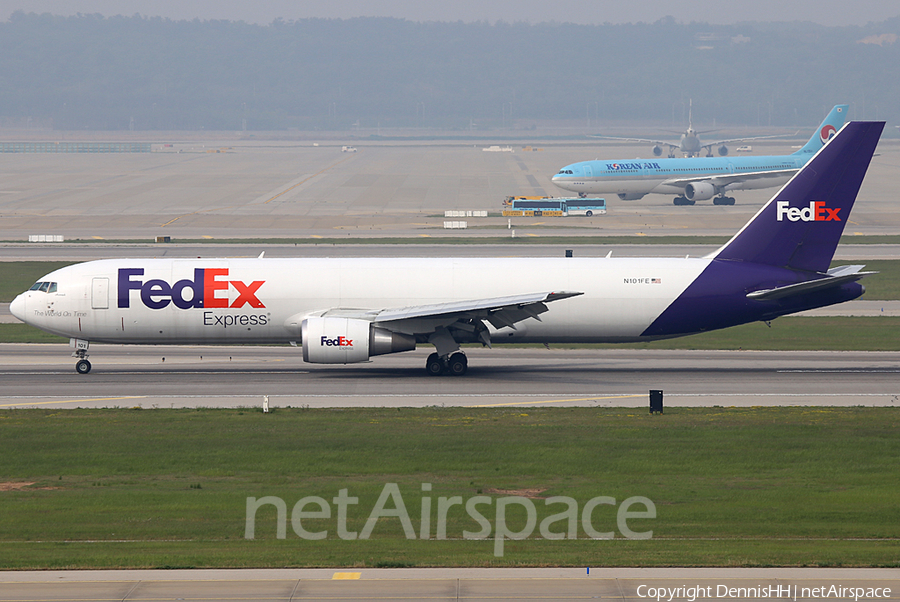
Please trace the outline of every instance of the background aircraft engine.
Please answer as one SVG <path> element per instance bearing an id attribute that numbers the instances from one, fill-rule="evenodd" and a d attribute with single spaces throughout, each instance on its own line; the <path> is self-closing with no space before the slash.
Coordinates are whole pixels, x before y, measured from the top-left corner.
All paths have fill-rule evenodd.
<path id="1" fill-rule="evenodd" d="M 699 200 L 707 200 L 712 198 L 716 194 L 716 190 L 714 186 L 707 182 L 689 183 L 685 188 L 685 197 L 690 200 L 694 201 Z"/>
<path id="2" fill-rule="evenodd" d="M 644 197 L 646 193 L 618 193 L 618 197 L 622 200 L 638 200 Z"/>
<path id="3" fill-rule="evenodd" d="M 662 155 L 662 149 L 659 145 L 655 145 L 652 149 L 653 154 L 657 157 Z"/>
<path id="4" fill-rule="evenodd" d="M 729 151 L 729 149 L 724 145 L 723 145 L 718 148 L 718 154 L 721 156 L 727 156 Z"/>
<path id="5" fill-rule="evenodd" d="M 303 320 L 301 326 L 301 338 L 304 361 L 311 363 L 330 364 L 347 364 L 367 361 L 372 356 L 414 350 L 416 346 L 415 339 L 411 336 L 375 327 L 371 321 L 357 319 L 336 317 L 311 317 Z"/>

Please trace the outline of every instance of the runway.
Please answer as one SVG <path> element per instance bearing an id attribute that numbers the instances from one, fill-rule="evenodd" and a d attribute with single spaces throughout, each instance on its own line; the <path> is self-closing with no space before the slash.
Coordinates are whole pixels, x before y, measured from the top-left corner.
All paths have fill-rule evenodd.
<path id="1" fill-rule="evenodd" d="M 183 600 L 253 600 L 292 601 L 315 600 L 464 600 L 472 602 L 485 600 L 658 600 L 658 591 L 665 587 L 662 599 L 668 602 L 765 598 L 812 601 L 822 599 L 831 586 L 864 591 L 858 600 L 900 600 L 900 569 L 788 568 L 784 569 L 582 568 L 448 569 L 323 569 L 120 571 L 53 571 L 0 573 L 0 600 L 32 601 Z M 757 588 L 742 591 L 730 588 Z"/>
<path id="2" fill-rule="evenodd" d="M 94 345 L 90 349 L 93 371 L 88 375 L 76 375 L 67 345 L 0 345 L 2 389 L 0 408 L 146 407 L 152 408 L 261 406 L 266 395 L 270 407 L 414 407 L 437 406 L 488 407 L 648 407 L 648 390 L 664 390 L 665 407 L 752 406 L 808 405 L 813 406 L 900 406 L 900 352 L 824 352 L 535 349 L 468 349 L 469 371 L 465 377 L 428 377 L 423 370 L 427 350 L 379 357 L 369 363 L 344 366 L 303 364 L 299 349 L 284 347 L 173 347 Z"/>

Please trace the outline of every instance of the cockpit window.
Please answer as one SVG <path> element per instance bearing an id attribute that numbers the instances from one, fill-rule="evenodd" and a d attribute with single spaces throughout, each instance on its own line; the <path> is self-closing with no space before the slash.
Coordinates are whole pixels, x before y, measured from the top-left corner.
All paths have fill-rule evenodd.
<path id="1" fill-rule="evenodd" d="M 49 293 L 57 293 L 57 282 L 37 282 L 28 290 L 35 291 L 39 291 Z"/>

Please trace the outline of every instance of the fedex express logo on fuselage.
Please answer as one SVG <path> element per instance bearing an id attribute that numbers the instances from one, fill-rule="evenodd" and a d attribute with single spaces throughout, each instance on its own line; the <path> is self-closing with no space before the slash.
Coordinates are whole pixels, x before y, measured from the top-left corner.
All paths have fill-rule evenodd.
<path id="1" fill-rule="evenodd" d="M 811 201 L 807 207 L 802 208 L 790 206 L 790 201 L 777 201 L 776 206 L 776 221 L 782 222 L 785 219 L 792 222 L 803 221 L 807 222 L 814 221 L 841 221 L 839 214 L 840 208 L 832 208 L 826 207 L 824 201 Z"/>
<path id="2" fill-rule="evenodd" d="M 131 291 L 139 291 L 141 303 L 151 309 L 163 309 L 171 304 L 180 309 L 203 308 L 240 308 L 246 305 L 256 308 L 266 308 L 255 294 L 266 281 L 256 281 L 246 284 L 241 281 L 227 280 L 229 268 L 194 268 L 194 278 L 179 280 L 173 284 L 161 279 L 152 279 L 145 282 L 140 278 L 144 273 L 144 268 L 119 268 L 118 273 L 118 308 L 130 308 Z M 227 292 L 233 287 L 239 293 L 233 301 L 229 300 Z"/>

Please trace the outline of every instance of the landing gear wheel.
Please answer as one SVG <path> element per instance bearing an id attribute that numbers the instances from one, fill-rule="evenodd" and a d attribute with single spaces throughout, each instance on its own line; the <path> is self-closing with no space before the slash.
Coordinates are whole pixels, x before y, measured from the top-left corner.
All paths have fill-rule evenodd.
<path id="1" fill-rule="evenodd" d="M 467 357 L 462 353 L 455 353 L 448 359 L 447 367 L 449 374 L 453 376 L 462 376 L 466 374 L 467 370 Z"/>
<path id="2" fill-rule="evenodd" d="M 722 196 L 716 197 L 713 201 L 715 205 L 735 205 L 735 200 L 733 197 Z"/>
<path id="3" fill-rule="evenodd" d="M 673 204 L 679 206 L 685 206 L 694 205 L 696 201 L 690 200 L 683 196 L 674 197 Z"/>
<path id="4" fill-rule="evenodd" d="M 81 359 L 76 363 L 75 368 L 77 373 L 82 374 L 88 374 L 91 370 L 91 363 L 85 359 Z"/>
<path id="5" fill-rule="evenodd" d="M 433 353 L 426 359 L 426 371 L 429 376 L 441 376 L 444 372 L 444 363 L 437 353 Z"/>

